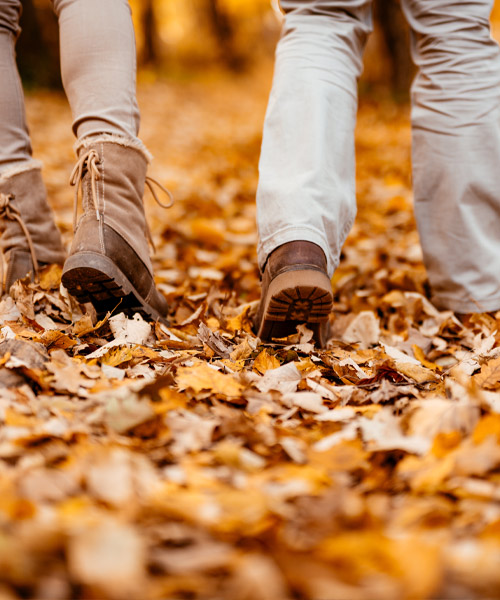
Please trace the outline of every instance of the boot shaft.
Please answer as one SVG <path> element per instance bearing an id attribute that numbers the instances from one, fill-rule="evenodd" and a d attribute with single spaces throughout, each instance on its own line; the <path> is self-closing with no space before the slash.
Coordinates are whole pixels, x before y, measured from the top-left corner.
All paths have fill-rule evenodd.
<path id="1" fill-rule="evenodd" d="M 43 263 L 64 263 L 65 253 L 62 243 L 60 233 L 55 223 L 53 213 L 47 201 L 46 189 L 42 179 L 40 167 L 35 163 L 24 168 L 0 177 L 0 192 L 8 201 L 9 207 L 2 211 L 2 216 L 0 220 L 0 246 L 8 261 L 12 252 L 30 252 L 28 239 L 19 221 L 8 217 L 9 208 L 20 216 L 29 233 L 37 260 Z"/>
<path id="2" fill-rule="evenodd" d="M 75 169 L 72 183 L 81 187 L 83 213 L 77 223 L 71 254 L 90 248 L 106 254 L 112 250 L 106 239 L 105 227 L 110 228 L 120 235 L 136 252 L 148 270 L 152 275 L 152 268 L 147 239 L 148 232 L 143 202 L 146 175 L 148 163 L 146 155 L 142 149 L 133 145 L 128 145 L 126 141 L 110 141 L 109 136 L 101 140 L 89 141 L 79 148 L 79 161 Z"/>

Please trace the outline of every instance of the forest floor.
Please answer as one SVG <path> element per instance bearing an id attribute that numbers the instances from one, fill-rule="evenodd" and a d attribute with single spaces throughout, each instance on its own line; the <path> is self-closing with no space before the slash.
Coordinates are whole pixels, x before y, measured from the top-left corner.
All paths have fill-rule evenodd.
<path id="1" fill-rule="evenodd" d="M 0 307 L 0 598 L 84 599 L 321 600 L 499 597 L 500 589 L 500 317 L 479 313 L 464 324 L 451 313 L 437 311 L 429 301 L 412 210 L 408 110 L 385 102 L 362 101 L 357 135 L 359 215 L 334 278 L 333 338 L 324 351 L 313 346 L 306 328 L 279 344 L 262 344 L 251 331 L 249 317 L 260 294 L 256 263 L 255 196 L 261 131 L 271 72 L 269 68 L 241 78 L 214 76 L 187 82 L 141 82 L 139 98 L 143 114 L 142 137 L 155 157 L 150 173 L 171 188 L 177 202 L 166 212 L 147 199 L 148 216 L 157 246 L 155 265 L 158 285 L 171 304 L 170 328 L 117 312 L 102 321 L 69 299 L 60 286 L 60 269 L 48 268 L 37 284 L 18 283 Z M 71 240 L 72 192 L 67 183 L 73 163 L 71 119 L 64 97 L 40 92 L 27 99 L 36 157 L 44 160 L 46 182 L 66 242 Z"/>

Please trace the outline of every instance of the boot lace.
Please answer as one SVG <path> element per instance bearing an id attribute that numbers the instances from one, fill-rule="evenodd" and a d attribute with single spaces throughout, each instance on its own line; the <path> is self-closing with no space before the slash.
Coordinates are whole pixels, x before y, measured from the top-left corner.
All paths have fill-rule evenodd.
<path id="1" fill-rule="evenodd" d="M 26 238 L 31 256 L 34 269 L 34 276 L 37 281 L 39 278 L 39 266 L 31 236 L 25 223 L 22 218 L 18 209 L 12 205 L 12 201 L 16 198 L 11 194 L 0 194 L 0 219 L 6 219 L 16 221 L 20 226 Z M 2 296 L 5 290 L 4 281 L 4 261 L 0 260 L 0 287 Z"/>
<path id="2" fill-rule="evenodd" d="M 171 192 L 157 180 L 147 175 L 145 182 L 153 197 L 156 202 L 161 208 L 168 209 L 172 207 L 174 203 L 174 198 Z M 150 228 L 148 223 L 146 221 L 146 231 L 148 240 L 154 253 L 156 253 L 156 246 L 153 239 Z M 154 184 L 168 197 L 169 201 L 165 204 L 161 202 L 154 188 Z"/>
<path id="3" fill-rule="evenodd" d="M 101 221 L 102 213 L 99 204 L 99 198 L 97 192 L 97 181 L 101 179 L 101 175 L 98 166 L 100 159 L 98 154 L 95 150 L 91 149 L 80 156 L 70 176 L 70 185 L 75 186 L 74 206 L 73 215 L 73 230 L 76 231 L 78 216 L 78 209 L 80 194 L 83 187 L 83 177 L 86 170 L 89 172 L 91 180 L 91 195 L 96 214 L 97 221 Z"/>
<path id="4" fill-rule="evenodd" d="M 101 221 L 105 212 L 101 209 L 99 196 L 97 193 L 97 182 L 102 178 L 98 167 L 100 160 L 98 153 L 95 150 L 91 149 L 81 155 L 76 164 L 70 176 L 70 185 L 75 186 L 74 206 L 73 217 L 73 230 L 76 231 L 78 216 L 78 208 L 80 196 L 83 185 L 83 178 L 85 171 L 89 172 L 91 180 L 91 192 L 92 202 L 95 208 L 97 221 Z M 170 208 L 174 202 L 174 198 L 171 192 L 157 180 L 147 175 L 145 182 L 154 199 L 159 206 L 166 209 Z M 155 253 L 156 249 L 149 226 L 146 221 L 146 232 L 148 240 Z M 169 200 L 166 204 L 159 199 L 158 194 L 154 187 L 155 185 L 166 195 Z"/>

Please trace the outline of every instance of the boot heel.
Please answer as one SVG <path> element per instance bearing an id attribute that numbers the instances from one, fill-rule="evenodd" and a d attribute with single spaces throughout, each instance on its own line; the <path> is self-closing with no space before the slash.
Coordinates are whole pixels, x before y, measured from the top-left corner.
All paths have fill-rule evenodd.
<path id="1" fill-rule="evenodd" d="M 328 321 L 328 316 L 332 309 L 333 297 L 330 280 L 325 274 L 308 268 L 307 270 L 292 270 L 277 276 L 270 284 L 263 318 L 257 335 L 263 339 L 282 338 L 294 333 L 298 324 L 305 323 L 315 334 L 316 339 L 322 346 L 324 335 L 320 332 L 325 329 Z"/>

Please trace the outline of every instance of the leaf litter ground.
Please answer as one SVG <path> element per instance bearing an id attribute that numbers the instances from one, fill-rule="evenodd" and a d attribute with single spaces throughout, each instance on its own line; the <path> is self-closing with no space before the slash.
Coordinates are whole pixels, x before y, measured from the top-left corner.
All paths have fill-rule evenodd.
<path id="1" fill-rule="evenodd" d="M 158 249 L 155 260 L 157 282 L 172 306 L 170 328 L 116 312 L 99 322 L 88 308 L 78 306 L 61 290 L 59 268 L 44 270 L 39 284 L 20 283 L 0 302 L 0 598 L 221 599 L 256 600 L 315 599 L 485 598 L 500 595 L 500 315 L 479 314 L 465 320 L 435 309 L 427 299 L 426 278 L 411 210 L 408 111 L 385 102 L 362 102 L 357 136 L 359 215 L 334 278 L 333 338 L 325 350 L 315 348 L 305 327 L 279 345 L 263 344 L 251 333 L 250 318 L 260 292 L 255 252 L 255 195 L 260 138 L 270 71 L 233 80 L 219 76 L 183 84 L 142 83 L 143 138 L 156 158 L 150 172 L 172 188 L 177 201 L 169 213 L 147 204 Z M 39 93 L 27 100 L 37 156 L 44 160 L 47 185 L 67 242 L 71 236 L 71 193 L 66 183 L 73 162 L 69 112 L 61 96 Z"/>

